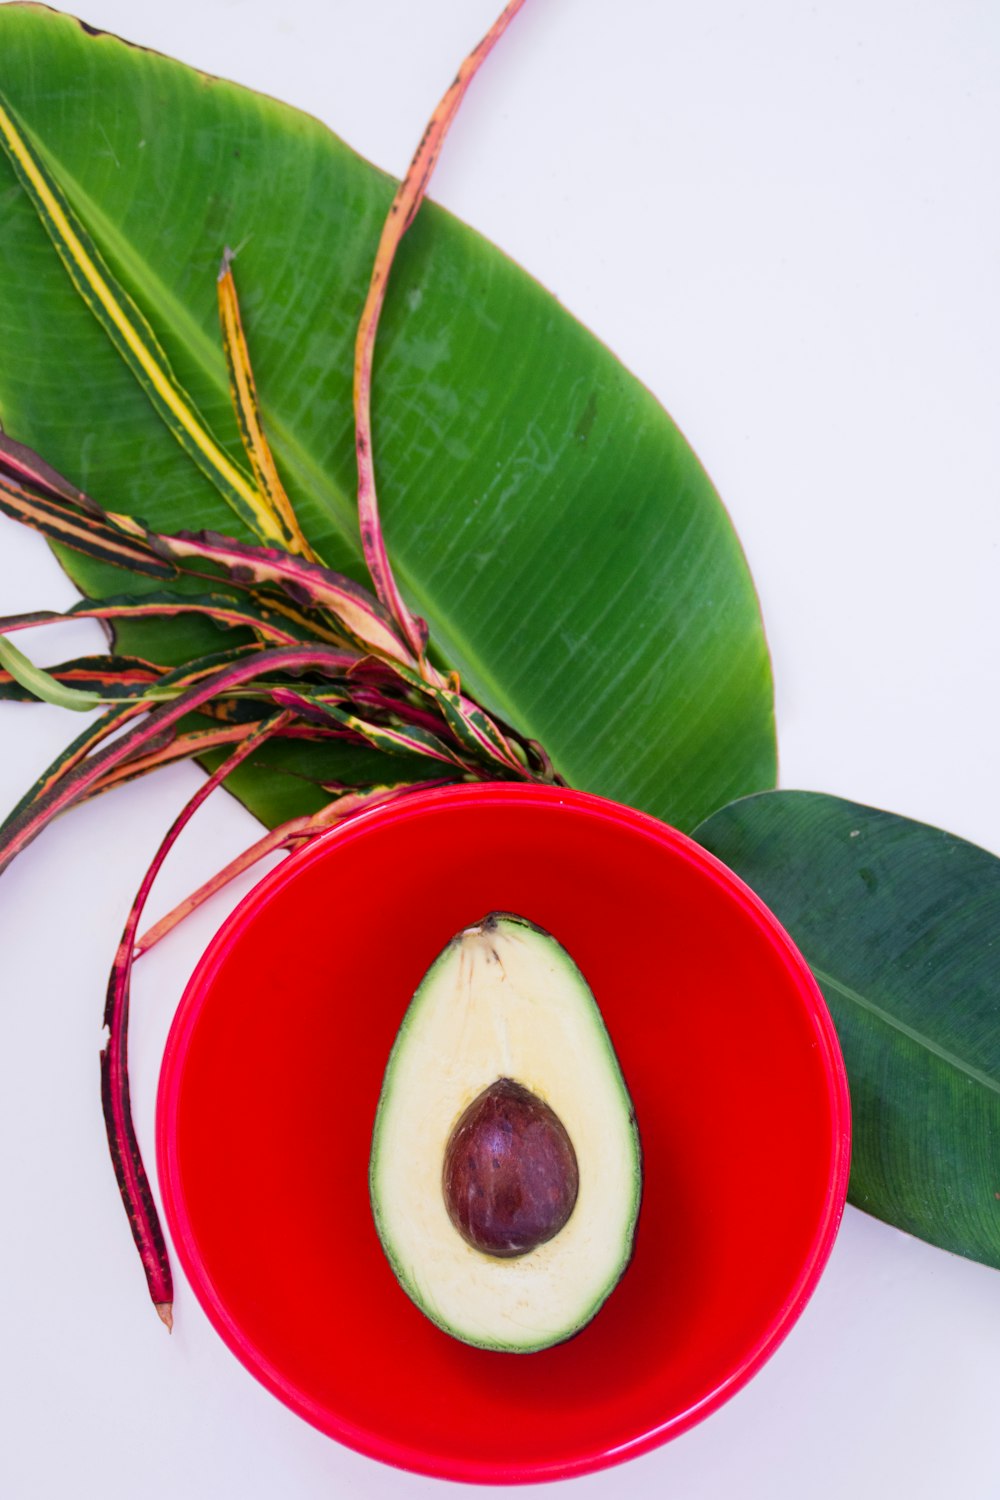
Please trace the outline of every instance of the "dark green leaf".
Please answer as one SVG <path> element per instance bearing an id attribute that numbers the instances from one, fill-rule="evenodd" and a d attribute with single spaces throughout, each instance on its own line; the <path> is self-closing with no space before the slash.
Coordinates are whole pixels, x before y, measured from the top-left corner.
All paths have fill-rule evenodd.
<path id="1" fill-rule="evenodd" d="M 936 828 L 830 796 L 800 792 L 772 792 L 736 802 L 700 825 L 695 836 L 750 884 L 785 924 L 812 967 L 834 1017 L 849 1073 L 854 1119 L 854 1146 L 850 1198 L 856 1205 L 934 1244 L 997 1267 L 1000 1261 L 1000 858 Z"/>

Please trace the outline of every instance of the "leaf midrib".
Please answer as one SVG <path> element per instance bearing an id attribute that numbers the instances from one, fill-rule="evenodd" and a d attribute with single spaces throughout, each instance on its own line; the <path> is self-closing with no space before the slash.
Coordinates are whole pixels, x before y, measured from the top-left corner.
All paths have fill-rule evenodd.
<path id="1" fill-rule="evenodd" d="M 52 174 L 72 200 L 81 219 L 106 252 L 110 250 L 126 270 L 134 285 L 141 288 L 148 307 L 143 309 L 152 322 L 149 309 L 154 309 L 161 328 L 165 326 L 175 342 L 181 345 L 205 378 L 224 399 L 228 399 L 228 383 L 223 370 L 221 343 L 216 346 L 185 304 L 165 284 L 71 173 L 67 172 L 46 145 L 44 149 Z M 279 418 L 269 412 L 268 425 L 273 432 L 281 432 L 281 445 L 294 455 L 295 462 L 313 477 L 323 494 L 336 528 L 343 539 L 357 552 L 356 535 L 352 535 L 353 503 L 319 466 L 316 460 Z M 162 337 L 154 322 L 154 330 Z"/>
<path id="2" fill-rule="evenodd" d="M 1000 1083 L 947 1049 L 922 1032 L 899 1019 L 807 958 L 813 973 L 822 985 L 828 984 L 846 999 L 927 1050 L 944 1062 L 969 1078 L 1000 1095 Z"/>
<path id="3" fill-rule="evenodd" d="M 224 396 L 229 392 L 221 362 L 221 354 L 184 303 L 174 295 L 77 180 L 63 165 L 47 145 L 42 148 L 53 176 L 72 200 L 81 218 L 105 250 L 110 249 L 136 286 L 141 288 L 150 308 L 167 309 L 166 324 L 207 381 Z M 417 609 L 435 621 L 434 644 L 442 656 L 442 639 L 449 641 L 487 693 L 497 712 L 529 739 L 542 739 L 541 733 L 527 723 L 524 714 L 452 621 L 405 568 L 393 558 L 394 572 Z M 294 467 L 329 514 L 334 527 L 360 563 L 353 498 L 347 496 L 281 418 L 269 410 L 266 423 L 275 447 L 281 450 L 289 467 Z M 446 668 L 454 664 L 445 660 Z"/>

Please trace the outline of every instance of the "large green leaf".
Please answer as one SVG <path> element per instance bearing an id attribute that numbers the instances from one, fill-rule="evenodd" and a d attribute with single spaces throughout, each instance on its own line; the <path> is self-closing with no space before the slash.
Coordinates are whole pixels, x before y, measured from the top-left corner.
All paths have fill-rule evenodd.
<path id="1" fill-rule="evenodd" d="M 833 1015 L 849 1074 L 855 1125 L 850 1201 L 888 1222 L 952 1251 L 1000 1268 L 1000 859 L 976 846 L 928 825 L 830 796 L 799 792 L 772 792 L 744 799 L 717 813 L 697 829 L 695 837 L 745 879 L 785 924 L 811 965 Z"/>
<path id="2" fill-rule="evenodd" d="M 428 620 L 440 654 L 490 708 L 545 745 L 569 783 L 630 802 L 686 827 L 732 797 L 773 784 L 775 765 L 770 671 L 755 595 L 736 536 L 699 462 L 655 399 L 523 272 L 460 223 L 428 204 L 406 239 L 393 276 L 376 357 L 373 429 L 388 543 L 404 594 Z M 238 250 L 235 267 L 268 435 L 305 529 L 330 566 L 362 576 L 355 518 L 350 373 L 354 332 L 391 183 L 309 117 L 37 8 L 0 6 L 0 86 L 118 276 L 152 322 L 181 380 L 233 457 L 240 456 L 215 313 L 215 275 L 224 245 Z M 0 411 L 5 428 L 112 508 L 137 514 L 161 530 L 210 527 L 238 534 L 236 518 L 167 433 L 70 284 L 6 162 L 0 165 Z M 162 627 L 129 625 L 119 649 L 163 661 L 206 648 L 206 625 L 170 623 L 169 646 Z M 296 810 L 295 782 L 260 767 L 244 768 L 240 793 L 267 822 Z M 68 558 L 73 577 L 89 594 L 123 593 L 123 576 L 91 560 Z M 327 759 L 302 769 L 330 776 Z"/>

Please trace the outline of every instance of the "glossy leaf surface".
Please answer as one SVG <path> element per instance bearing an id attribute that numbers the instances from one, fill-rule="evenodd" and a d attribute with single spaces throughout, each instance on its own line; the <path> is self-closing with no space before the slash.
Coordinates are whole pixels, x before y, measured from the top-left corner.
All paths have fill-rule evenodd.
<path id="1" fill-rule="evenodd" d="M 1000 1263 L 1000 860 L 985 850 L 934 827 L 834 797 L 806 792 L 774 792 L 752 797 L 723 809 L 696 830 L 697 839 L 745 879 L 784 923 L 811 965 L 833 1015 L 848 1069 L 855 1120 L 850 1200 L 858 1206 L 936 1245 L 997 1267 Z"/>
<path id="2" fill-rule="evenodd" d="M 770 670 L 754 592 L 735 534 L 699 462 L 655 399 L 521 270 L 447 214 L 427 204 L 404 241 L 392 278 L 376 351 L 373 418 L 385 534 L 406 601 L 427 620 L 442 660 L 461 671 L 463 686 L 523 733 L 541 741 L 569 783 L 632 803 L 686 827 L 730 798 L 774 783 L 774 749 Z M 37 8 L 0 7 L 0 87 L 117 277 L 149 319 L 175 371 L 235 463 L 241 455 L 214 304 L 221 251 L 231 246 L 262 413 L 282 477 L 311 542 L 329 566 L 360 579 L 350 392 L 353 337 L 392 184 L 309 117 Z M 4 214 L 0 234 L 0 415 L 9 434 L 31 445 L 109 508 L 141 517 L 159 530 L 236 529 L 234 515 L 174 442 L 68 280 L 12 171 L 0 162 Z M 243 768 L 239 793 L 268 823 L 312 808 L 315 795 L 290 783 L 288 769 L 334 780 L 341 751 L 289 746 L 285 771 L 255 763 Z M 164 663 L 217 646 L 215 627 L 194 617 L 120 626 L 117 649 Z M 144 585 L 90 557 L 65 560 L 74 578 L 90 595 L 140 593 Z"/>

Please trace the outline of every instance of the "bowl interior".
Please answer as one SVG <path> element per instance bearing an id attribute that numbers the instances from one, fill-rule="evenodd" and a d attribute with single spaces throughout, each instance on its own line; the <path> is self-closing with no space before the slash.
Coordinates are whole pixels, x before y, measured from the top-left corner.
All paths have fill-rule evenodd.
<path id="1" fill-rule="evenodd" d="M 847 1107 L 842 1066 L 828 1017 L 806 967 L 768 913 L 707 853 L 651 820 L 594 798 L 542 789 L 470 788 L 429 795 L 362 818 L 288 861 L 249 896 L 218 935 L 186 992 L 168 1043 L 157 1110 L 160 1177 L 174 1243 L 201 1302 L 231 1347 L 258 1377 L 310 1421 L 363 1451 L 419 1471 L 463 1479 L 539 1479 L 591 1469 L 661 1441 L 719 1403 L 772 1351 L 800 1309 L 828 1255 L 847 1191 Z M 429 964 L 454 933 L 494 909 L 516 911 L 552 932 L 576 959 L 598 999 L 635 1104 L 644 1155 L 644 1196 L 633 1263 L 595 1321 L 567 1344 L 527 1357 L 474 1350 L 449 1338 L 424 1318 L 398 1286 L 376 1238 L 368 1201 L 367 1172 L 372 1123 L 385 1064 L 403 1012 Z"/>

